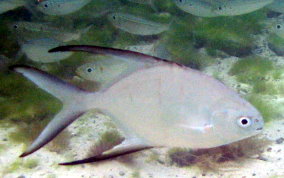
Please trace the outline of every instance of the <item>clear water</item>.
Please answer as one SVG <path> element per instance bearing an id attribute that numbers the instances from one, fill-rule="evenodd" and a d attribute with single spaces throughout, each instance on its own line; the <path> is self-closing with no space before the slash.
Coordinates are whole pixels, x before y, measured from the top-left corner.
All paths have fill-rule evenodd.
<path id="1" fill-rule="evenodd" d="M 0 177 L 144 177 L 284 177 L 283 147 L 284 131 L 283 109 L 284 81 L 284 38 L 282 32 L 284 28 L 284 15 L 280 12 L 274 12 L 265 5 L 240 15 L 216 14 L 212 17 L 204 17 L 205 12 L 199 14 L 186 12 L 180 7 L 188 7 L 188 3 L 178 7 L 173 0 L 136 1 L 139 3 L 124 0 L 96 0 L 76 5 L 64 0 L 59 1 L 60 8 L 56 7 L 44 13 L 38 8 L 45 3 L 51 8 L 50 0 L 40 1 L 27 0 L 23 2 L 15 0 L 0 0 L 0 72 Z M 57 165 L 58 163 L 81 159 L 98 154 L 122 142 L 123 136 L 109 117 L 91 110 L 71 124 L 51 142 L 36 152 L 24 158 L 18 158 L 27 148 L 59 110 L 62 106 L 61 102 L 18 74 L 10 70 L 8 66 L 19 65 L 31 66 L 47 72 L 86 90 L 95 91 L 112 80 L 127 68 L 127 63 L 108 57 L 79 52 L 50 54 L 47 50 L 62 45 L 92 45 L 130 50 L 154 56 L 181 64 L 199 70 L 220 80 L 254 105 L 261 113 L 265 121 L 265 129 L 261 135 L 228 145 L 211 149 L 193 150 L 189 148 L 157 148 L 121 158 L 108 160 L 104 162 L 67 167 Z M 210 12 L 229 1 L 202 0 L 212 5 Z M 235 3 L 231 12 L 241 12 L 250 6 L 242 7 Z M 9 11 L 6 3 L 10 1 L 13 5 L 19 4 Z M 198 12 L 202 12 L 202 7 L 197 6 Z"/>

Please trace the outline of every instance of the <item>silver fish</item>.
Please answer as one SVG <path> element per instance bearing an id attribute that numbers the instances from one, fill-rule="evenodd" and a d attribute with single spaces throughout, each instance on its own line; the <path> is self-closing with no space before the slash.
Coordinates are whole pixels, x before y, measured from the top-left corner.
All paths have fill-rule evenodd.
<path id="1" fill-rule="evenodd" d="M 272 3 L 274 1 L 272 0 L 217 0 L 214 4 L 214 13 L 224 16 L 231 16 L 247 14 L 260 9 L 267 5 Z"/>
<path id="2" fill-rule="evenodd" d="M 168 24 L 164 24 L 148 20 L 145 19 L 141 17 L 135 16 L 130 14 L 120 13 L 111 13 L 113 14 L 109 14 L 108 17 L 109 21 L 116 27 L 122 30 L 132 34 L 141 35 L 156 35 L 168 30 L 170 25 Z"/>
<path id="3" fill-rule="evenodd" d="M 126 62 L 118 58 L 105 58 L 103 59 L 102 59 L 91 62 L 84 64 L 76 69 L 76 74 L 80 77 L 86 80 L 98 82 L 102 85 L 103 85 L 107 84 L 111 82 L 116 78 L 123 73 L 127 71 L 129 64 Z"/>
<path id="4" fill-rule="evenodd" d="M 273 11 L 281 13 L 284 13 L 284 1 L 282 0 L 274 0 L 274 2 L 267 6 L 267 8 Z"/>
<path id="5" fill-rule="evenodd" d="M 37 62 L 44 63 L 48 63 L 57 62 L 61 60 L 65 59 L 71 56 L 72 54 L 72 52 L 64 53 L 48 53 L 48 50 L 57 47 L 65 44 L 61 42 L 51 38 L 42 38 L 40 39 L 36 39 L 30 40 L 22 44 L 21 45 L 21 51 L 31 60 Z"/>
<path id="6" fill-rule="evenodd" d="M 21 41 L 30 40 L 36 38 L 53 38 L 59 41 L 66 42 L 67 42 L 80 39 L 82 35 L 89 31 L 92 26 L 91 25 L 85 28 L 77 30 L 69 30 L 64 27 L 55 26 L 50 24 L 51 23 L 31 22 L 23 21 L 19 21 L 13 23 L 9 26 L 11 31 L 15 33 L 19 38 Z"/>
<path id="7" fill-rule="evenodd" d="M 92 1 L 90 0 L 44 0 L 38 3 L 40 4 L 37 5 L 37 9 L 45 14 L 50 15 L 56 15 L 60 16 L 61 15 L 65 15 L 73 13 L 79 10 Z"/>
<path id="8" fill-rule="evenodd" d="M 77 51 L 84 51 L 96 54 L 111 55 L 124 58 L 126 60 L 135 60 L 143 64 L 135 70 L 116 79 L 111 85 L 96 92 L 90 92 L 80 89 L 44 72 L 31 67 L 13 66 L 16 72 L 20 73 L 46 91 L 61 100 L 63 104 L 63 108 L 46 127 L 28 149 L 20 156 L 23 157 L 29 155 L 46 144 L 77 118 L 85 112 L 91 109 L 95 108 L 112 117 L 117 126 L 124 131 L 125 141 L 121 144 L 101 155 L 95 157 L 64 164 L 63 165 L 84 163 L 85 162 L 102 160 L 139 151 L 156 147 L 173 147 L 206 148 L 215 147 L 231 143 L 260 133 L 263 128 L 263 120 L 261 115 L 250 103 L 243 99 L 235 92 L 227 87 L 219 81 L 203 73 L 175 63 L 166 61 L 158 58 L 135 52 L 117 49 L 94 46 L 63 46 L 51 50 L 50 52 Z"/>
<path id="9" fill-rule="evenodd" d="M 197 16 L 204 17 L 215 17 L 220 15 L 216 13 L 213 10 L 213 3 L 205 0 L 174 0 L 175 4 L 181 9 L 184 11 Z"/>
<path id="10" fill-rule="evenodd" d="M 276 21 L 271 24 L 272 25 L 271 32 L 274 33 L 281 38 L 284 39 L 284 19 L 280 19 Z"/>

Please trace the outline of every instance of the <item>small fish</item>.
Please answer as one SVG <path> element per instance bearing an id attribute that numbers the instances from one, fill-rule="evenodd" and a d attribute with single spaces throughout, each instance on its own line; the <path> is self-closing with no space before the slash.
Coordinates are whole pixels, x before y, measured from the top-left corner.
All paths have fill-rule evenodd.
<path id="1" fill-rule="evenodd" d="M 154 4 L 154 0 L 128 0 L 128 1 L 135 3 L 147 5 L 150 5 L 153 10 L 156 11 L 157 11 L 157 9 Z"/>
<path id="2" fill-rule="evenodd" d="M 30 40 L 36 38 L 44 38 L 42 37 L 49 38 L 53 38 L 59 41 L 66 42 L 67 42 L 80 39 L 82 35 L 88 32 L 92 26 L 92 25 L 85 27 L 87 28 L 76 30 L 69 30 L 64 27 L 60 27 L 49 24 L 51 23 L 31 22 L 23 21 L 19 21 L 13 23 L 9 26 L 11 31 L 15 33 L 19 38 L 21 41 L 26 40 Z"/>
<path id="3" fill-rule="evenodd" d="M 98 82 L 102 85 L 105 85 L 111 82 L 121 74 L 126 72 L 129 66 L 129 64 L 122 60 L 118 58 L 103 58 L 105 59 L 95 60 L 97 61 L 87 63 L 77 68 L 76 73 L 78 76 L 86 80 Z"/>
<path id="4" fill-rule="evenodd" d="M 192 14 L 196 16 L 205 17 L 215 17 L 220 15 L 218 14 L 213 11 L 213 7 L 214 7 L 212 3 L 208 1 L 204 0 L 174 0 L 175 4 L 181 9 L 186 12 Z"/>
<path id="5" fill-rule="evenodd" d="M 272 27 L 271 32 L 274 33 L 281 38 L 283 38 L 284 40 L 284 19 L 280 20 L 278 20 L 272 23 Z"/>
<path id="6" fill-rule="evenodd" d="M 218 14 L 222 16 L 230 16 L 241 15 L 253 12 L 262 8 L 267 5 L 272 3 L 274 1 L 272 0 L 219 0 L 215 2 L 214 3 L 214 13 Z"/>
<path id="7" fill-rule="evenodd" d="M 141 35 L 156 35 L 168 30 L 170 25 L 168 24 L 164 24 L 148 20 L 145 19 L 141 17 L 135 16 L 130 14 L 122 13 L 111 13 L 113 14 L 109 14 L 108 17 L 109 21 L 116 27 L 122 30 L 132 34 Z"/>
<path id="8" fill-rule="evenodd" d="M 57 62 L 61 60 L 65 59 L 71 56 L 72 54 L 72 52 L 64 53 L 48 53 L 49 50 L 56 47 L 65 44 L 54 39 L 48 38 L 43 38 L 41 39 L 37 39 L 31 40 L 26 42 L 21 45 L 21 51 L 31 60 L 37 62 L 44 63 L 48 63 Z"/>
<path id="9" fill-rule="evenodd" d="M 4 13 L 11 10 L 15 9 L 19 7 L 24 6 L 27 4 L 27 0 L 0 0 L 0 14 Z"/>
<path id="10" fill-rule="evenodd" d="M 267 6 L 267 8 L 273 11 L 281 13 L 284 13 L 284 1 L 282 0 L 274 0 L 274 2 Z"/>
<path id="11" fill-rule="evenodd" d="M 261 114 L 248 102 L 242 98 L 235 92 L 219 81 L 205 74 L 198 71 L 176 63 L 171 62 L 155 57 L 135 52 L 117 49 L 94 46 L 78 46 L 66 46 L 60 47 L 50 50 L 50 52 L 79 51 L 89 52 L 96 54 L 110 55 L 131 61 L 135 61 L 142 64 L 128 73 L 118 77 L 113 83 L 97 92 L 91 92 L 83 90 L 35 68 L 23 66 L 15 66 L 11 69 L 21 74 L 49 93 L 61 100 L 63 104 L 63 108 L 45 128 L 28 149 L 20 156 L 23 157 L 29 155 L 39 149 L 50 141 L 71 123 L 88 110 L 96 108 L 105 114 L 110 116 L 119 128 L 123 131 L 125 139 L 121 144 L 106 152 L 98 156 L 63 164 L 62 165 L 78 164 L 93 161 L 105 160 L 143 150 L 158 147 L 176 147 L 199 148 L 208 148 L 220 146 L 241 140 L 260 133 L 263 128 L 264 124 Z"/>
<path id="12" fill-rule="evenodd" d="M 92 1 L 90 0 L 44 0 L 39 2 L 37 6 L 37 9 L 43 13 L 49 15 L 53 15 L 58 16 L 70 14 L 75 12 L 79 10 Z"/>

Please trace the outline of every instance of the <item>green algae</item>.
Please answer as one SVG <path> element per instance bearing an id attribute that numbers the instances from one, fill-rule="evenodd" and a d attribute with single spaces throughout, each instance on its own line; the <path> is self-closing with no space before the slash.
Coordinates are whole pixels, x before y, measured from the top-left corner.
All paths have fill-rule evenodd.
<path id="1" fill-rule="evenodd" d="M 265 122 L 266 123 L 270 122 L 270 121 L 274 120 L 279 113 L 280 112 L 271 102 L 267 102 L 261 95 L 254 94 L 247 97 L 248 101 L 252 103 L 258 110 L 261 114 L 262 115 Z"/>
<path id="2" fill-rule="evenodd" d="M 257 57 L 250 57 L 242 59 L 241 59 L 235 63 L 232 67 L 229 72 L 229 74 L 237 77 L 237 81 L 240 82 L 248 84 L 252 84 L 252 85 L 258 82 L 265 80 L 265 76 L 269 74 L 274 68 L 273 62 L 263 58 Z"/>
<path id="3" fill-rule="evenodd" d="M 173 148 L 168 151 L 167 155 L 169 159 L 170 164 L 176 165 L 179 167 L 191 168 L 189 169 L 192 170 L 192 168 L 199 168 L 200 171 L 208 171 L 217 172 L 226 168 L 235 168 L 240 165 L 238 164 L 244 161 L 251 160 L 251 157 L 257 155 L 261 155 L 268 146 L 272 144 L 272 141 L 266 138 L 254 136 L 243 140 L 226 145 L 221 146 L 213 148 L 203 149 L 195 149 L 177 148 Z"/>
<path id="4" fill-rule="evenodd" d="M 8 100 L 0 103 L 0 113 L 1 119 L 9 119 L 23 121 L 28 122 L 32 122 L 36 119 L 42 119 L 55 113 L 61 108 L 60 103 L 54 98 L 52 96 L 41 90 L 36 88 L 32 83 L 25 79 L 14 74 L 10 73 L 0 73 L 0 92 L 2 95 L 7 96 Z"/>
<path id="5" fill-rule="evenodd" d="M 230 70 L 228 74 L 235 76 L 238 82 L 247 84 L 252 86 L 252 91 L 246 97 L 261 113 L 265 121 L 265 122 L 269 122 L 279 117 L 277 117 L 281 111 L 279 107 L 272 102 L 265 98 L 265 96 L 269 98 L 273 98 L 279 95 L 283 95 L 283 85 L 281 81 L 281 77 L 283 69 L 280 67 L 276 67 L 273 62 L 263 58 L 257 57 L 249 57 L 247 58 L 241 59 L 234 64 Z"/>
<path id="6" fill-rule="evenodd" d="M 12 173 L 17 172 L 21 170 L 22 172 L 23 170 L 27 171 L 31 170 L 35 168 L 39 165 L 39 160 L 35 159 L 34 159 L 28 158 L 30 159 L 19 159 L 14 162 L 6 167 L 5 172 L 4 170 L 4 175 L 10 173 Z"/>
<path id="7" fill-rule="evenodd" d="M 1 153 L 6 150 L 7 146 L 8 145 L 2 144 L 0 144 L 0 153 Z"/>
<path id="8" fill-rule="evenodd" d="M 141 178 L 140 172 L 138 171 L 134 171 L 130 176 L 130 178 Z"/>
<path id="9" fill-rule="evenodd" d="M 149 162 L 147 163 L 158 161 L 160 159 L 160 155 L 156 152 L 152 152 L 147 158 L 146 162 Z"/>
<path id="10" fill-rule="evenodd" d="M 118 140 L 121 140 L 122 137 L 118 131 L 114 130 L 112 131 L 107 131 L 103 133 L 100 137 L 102 143 L 111 143 L 109 144 L 117 143 Z"/>
<path id="11" fill-rule="evenodd" d="M 276 46 L 277 47 L 284 47 L 284 39 L 281 38 L 274 34 L 271 34 L 268 38 L 268 42 Z"/>
<path id="12" fill-rule="evenodd" d="M 265 18 L 265 12 L 260 11 L 243 16 L 229 17 L 203 18 L 193 17 L 189 15 L 179 18 L 168 33 L 169 33 L 169 38 L 177 41 L 180 43 L 170 43 L 170 49 L 175 49 L 175 45 L 178 44 L 183 47 L 186 42 L 190 43 L 196 47 L 204 47 L 210 49 L 211 54 L 214 54 L 216 50 L 221 50 L 231 55 L 236 56 L 246 56 L 250 54 L 254 44 L 254 40 L 251 34 L 257 34 L 261 33 L 262 25 L 258 22 Z M 184 49 L 183 52 L 187 52 Z"/>

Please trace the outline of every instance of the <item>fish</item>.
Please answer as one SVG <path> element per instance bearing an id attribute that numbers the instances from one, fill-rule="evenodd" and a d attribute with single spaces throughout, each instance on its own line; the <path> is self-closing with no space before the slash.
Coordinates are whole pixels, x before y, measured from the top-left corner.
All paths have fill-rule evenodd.
<path id="1" fill-rule="evenodd" d="M 92 1 L 90 0 L 42 0 L 44 1 L 41 1 L 37 4 L 36 8 L 43 13 L 49 15 L 58 16 L 67 15 L 75 12 L 81 9 L 89 3 Z"/>
<path id="2" fill-rule="evenodd" d="M 50 52 L 72 52 L 80 51 L 123 58 L 130 61 L 136 61 L 143 64 L 119 77 L 111 84 L 95 92 L 87 91 L 70 84 L 52 75 L 29 66 L 12 66 L 11 69 L 29 79 L 39 87 L 60 100 L 63 104 L 63 108 L 48 124 L 36 139 L 20 157 L 24 157 L 36 151 L 49 142 L 65 128 L 87 111 L 94 108 L 111 117 L 117 127 L 123 131 L 124 142 L 98 156 L 75 161 L 70 163 L 61 163 L 65 165 L 79 164 L 94 161 L 99 161 L 113 158 L 147 149 L 165 147 L 208 148 L 229 144 L 261 133 L 264 123 L 262 116 L 256 108 L 232 90 L 216 79 L 201 72 L 179 64 L 155 57 L 136 52 L 106 47 L 82 45 L 71 45 L 58 47 L 50 50 Z"/>
<path id="3" fill-rule="evenodd" d="M 218 14 L 213 11 L 213 7 L 214 7 L 212 2 L 204 0 L 174 0 L 175 4 L 182 10 L 193 15 L 201 17 L 216 17 L 220 15 Z"/>
<path id="4" fill-rule="evenodd" d="M 122 13 L 112 13 L 108 15 L 108 19 L 115 27 L 119 29 L 127 32 L 132 34 L 139 35 L 156 35 L 166 31 L 169 29 L 170 24 L 163 24 L 161 23 L 148 20 L 141 17 L 135 16 L 130 14 Z"/>
<path id="5" fill-rule="evenodd" d="M 282 18 L 278 18 L 280 19 L 274 19 L 264 22 L 265 26 L 266 25 L 269 32 L 269 33 L 274 34 L 283 39 L 284 39 L 284 19 Z"/>
<path id="6" fill-rule="evenodd" d="M 21 45 L 21 51 L 31 60 L 35 62 L 44 63 L 51 63 L 60 61 L 69 57 L 72 55 L 72 52 L 64 53 L 48 53 L 49 50 L 56 47 L 63 45 L 65 44 L 61 42 L 51 38 L 38 38 L 40 39 L 36 39 L 30 40 L 22 44 Z"/>
<path id="7" fill-rule="evenodd" d="M 128 1 L 139 4 L 150 5 L 151 7 L 154 11 L 158 11 L 155 5 L 154 4 L 154 0 L 128 0 Z"/>
<path id="8" fill-rule="evenodd" d="M 84 28 L 76 30 L 75 29 L 70 30 L 65 28 L 66 27 L 60 27 L 49 23 L 39 22 L 18 21 L 14 22 L 9 25 L 10 30 L 22 41 L 29 40 L 36 38 L 51 38 L 64 42 L 69 42 L 75 40 L 79 40 L 83 34 L 87 33 L 90 29 L 91 29 L 92 25 L 90 25 Z"/>
<path id="9" fill-rule="evenodd" d="M 8 11 L 13 10 L 19 7 L 25 6 L 27 2 L 27 0 L 0 0 L 0 14 L 2 14 Z"/>
<path id="10" fill-rule="evenodd" d="M 214 13 L 218 14 L 222 16 L 232 16 L 241 15 L 253 12 L 262 8 L 272 3 L 274 1 L 272 0 L 216 0 L 218 1 L 214 2 L 214 7 L 213 9 Z"/>
<path id="11" fill-rule="evenodd" d="M 274 0 L 274 2 L 267 6 L 267 8 L 273 11 L 281 13 L 284 13 L 284 1 L 282 0 Z"/>
<path id="12" fill-rule="evenodd" d="M 134 68 L 134 66 L 129 66 L 130 64 L 121 59 L 117 58 L 106 58 L 98 60 L 92 62 L 86 63 L 80 66 L 76 69 L 76 74 L 81 78 L 86 79 L 84 80 L 94 81 L 99 83 L 102 85 L 107 85 L 107 84 L 112 82 L 117 76 L 121 75 L 126 72 L 128 68 Z"/>

